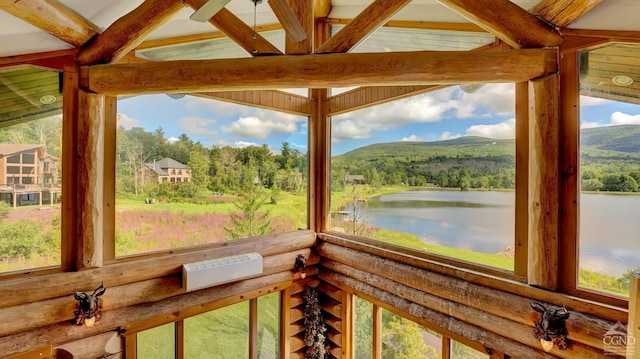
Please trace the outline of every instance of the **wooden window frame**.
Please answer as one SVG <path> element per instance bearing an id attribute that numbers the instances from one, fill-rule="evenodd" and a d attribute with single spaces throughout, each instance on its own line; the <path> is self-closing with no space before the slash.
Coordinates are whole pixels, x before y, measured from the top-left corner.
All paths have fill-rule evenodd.
<path id="1" fill-rule="evenodd" d="M 580 185 L 580 147 L 579 138 L 581 114 L 580 105 L 579 52 L 620 42 L 640 44 L 640 38 L 633 39 L 610 37 L 612 33 L 605 31 L 580 33 L 579 30 L 576 36 L 572 36 L 561 51 L 560 67 L 561 79 L 561 125 L 560 129 L 563 140 L 561 144 L 561 168 L 563 177 L 561 183 L 561 229 L 560 256 L 564 260 L 559 262 L 560 289 L 567 294 L 623 308 L 629 308 L 629 299 L 613 295 L 579 286 L 579 237 L 580 215 L 579 211 Z"/>

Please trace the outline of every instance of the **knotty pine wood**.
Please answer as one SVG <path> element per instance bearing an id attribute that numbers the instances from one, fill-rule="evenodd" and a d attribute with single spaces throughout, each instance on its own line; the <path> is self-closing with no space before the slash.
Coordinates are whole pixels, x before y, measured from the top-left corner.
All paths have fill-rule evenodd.
<path id="1" fill-rule="evenodd" d="M 327 107 L 328 115 L 333 116 L 384 103 L 398 99 L 409 97 L 443 88 L 443 86 L 435 85 L 417 85 L 415 86 L 365 86 L 333 96 L 328 99 Z"/>
<path id="2" fill-rule="evenodd" d="M 311 53 L 313 48 L 314 30 L 314 0 L 289 0 L 288 4 L 296 16 L 302 27 L 306 36 L 303 40 L 295 42 L 287 36 L 285 38 L 285 53 L 290 55 L 295 54 L 302 55 Z"/>
<path id="3" fill-rule="evenodd" d="M 210 92 L 201 92 L 191 94 L 194 96 L 205 98 L 221 100 L 227 102 L 263 108 L 303 116 L 310 116 L 314 113 L 315 105 L 313 101 L 307 97 L 276 90 L 247 91 L 232 91 Z"/>
<path id="4" fill-rule="evenodd" d="M 293 43 L 299 42 L 307 38 L 307 34 L 306 30 L 312 28 L 310 27 L 304 28 L 300 22 L 296 14 L 290 6 L 287 0 L 268 0 L 267 2 L 283 27 L 285 31 L 286 38 Z M 311 6 L 310 0 L 298 0 L 299 2 L 306 1 Z M 312 8 L 309 5 L 308 9 L 310 12 Z M 311 20 L 312 16 L 308 16 L 309 20 Z"/>
<path id="5" fill-rule="evenodd" d="M 591 10 L 604 0 L 543 0 L 536 4 L 529 12 L 540 17 L 545 20 L 559 27 L 565 27 Z"/>
<path id="6" fill-rule="evenodd" d="M 269 56 L 252 58 L 205 60 L 182 60 L 159 62 L 85 66 L 81 67 L 81 87 L 101 94 L 114 95 L 132 95 L 158 93 L 188 93 L 193 92 L 295 88 L 301 87 L 320 88 L 356 86 L 454 84 L 470 82 L 521 82 L 557 71 L 557 49 L 526 49 L 489 52 L 445 51 L 419 51 L 415 52 Z"/>
<path id="7" fill-rule="evenodd" d="M 559 125 L 559 82 L 557 73 L 529 82 L 529 104 L 530 108 L 529 119 L 529 199 L 529 231 L 528 284 L 554 291 L 558 289 L 559 267 L 559 238 L 560 224 L 559 220 L 560 182 L 560 163 L 559 150 L 560 146 Z"/>

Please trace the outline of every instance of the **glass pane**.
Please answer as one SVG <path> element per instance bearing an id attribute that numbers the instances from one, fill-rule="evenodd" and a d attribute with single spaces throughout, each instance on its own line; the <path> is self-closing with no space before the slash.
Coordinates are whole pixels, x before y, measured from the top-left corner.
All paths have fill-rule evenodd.
<path id="1" fill-rule="evenodd" d="M 640 211 L 640 197 L 637 192 L 640 181 L 640 102 L 638 95 L 640 88 L 640 45 L 624 44 L 615 44 L 583 52 L 580 56 L 580 127 L 580 173 L 581 191 L 580 195 L 579 260 L 579 286 L 615 295 L 628 296 L 630 272 L 640 269 L 640 243 L 637 239 L 640 227 L 636 214 Z"/>
<path id="2" fill-rule="evenodd" d="M 258 298 L 258 338 L 257 347 L 258 359 L 274 359 L 279 358 L 279 293 L 275 292 Z"/>
<path id="3" fill-rule="evenodd" d="M 483 353 L 463 344 L 453 340 L 451 340 L 451 359 L 487 359 L 491 357 L 485 353 Z"/>
<path id="4" fill-rule="evenodd" d="M 292 231 L 307 227 L 307 118 L 189 96 L 173 98 L 163 95 L 133 97 L 119 101 L 117 138 L 116 189 L 116 256 L 122 256 L 147 252 Z"/>
<path id="5" fill-rule="evenodd" d="M 48 266 L 60 265 L 61 255 L 61 173 L 62 169 L 61 156 L 61 139 L 62 121 L 61 116 L 57 115 L 0 128 L 0 239 L 0 272 L 30 269 Z M 0 83 L 0 94 L 4 90 Z M 13 81 L 20 81 L 18 76 Z"/>
<path id="6" fill-rule="evenodd" d="M 372 358 L 373 352 L 372 343 L 373 345 L 373 304 L 358 297 L 355 297 L 355 313 L 354 338 L 355 342 L 354 347 L 355 355 L 355 359 L 368 359 Z"/>
<path id="7" fill-rule="evenodd" d="M 170 323 L 161 326 L 140 332 L 137 335 L 137 359 L 170 359 L 175 358 L 175 323 Z"/>
<path id="8" fill-rule="evenodd" d="M 514 86 L 510 84 L 488 84 L 471 89 L 455 86 L 332 118 L 332 143 L 331 228 L 431 253 L 513 271 L 515 196 L 515 151 Z"/>
<path id="9" fill-rule="evenodd" d="M 407 319 L 403 318 L 383 309 L 382 314 L 382 357 L 386 359 L 432 358 L 439 358 L 442 346 L 440 335 L 425 328 Z"/>
<path id="10" fill-rule="evenodd" d="M 227 359 L 248 358 L 249 320 L 249 301 L 239 303 L 189 318 L 184 320 L 184 330 L 185 358 L 194 359 Z"/>

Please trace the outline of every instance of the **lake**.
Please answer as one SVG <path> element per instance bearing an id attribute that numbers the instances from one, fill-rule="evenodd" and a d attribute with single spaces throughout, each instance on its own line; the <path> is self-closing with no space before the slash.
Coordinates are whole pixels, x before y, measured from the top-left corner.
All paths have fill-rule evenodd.
<path id="1" fill-rule="evenodd" d="M 514 218 L 515 196 L 514 192 L 491 191 L 429 191 L 409 191 L 378 196 L 368 201 L 368 215 L 377 227 L 414 234 L 426 242 L 451 247 L 489 253 L 497 253 L 514 244 Z M 581 194 L 580 267 L 596 271 L 619 276 L 629 269 L 640 266 L 640 196 L 597 194 Z"/>

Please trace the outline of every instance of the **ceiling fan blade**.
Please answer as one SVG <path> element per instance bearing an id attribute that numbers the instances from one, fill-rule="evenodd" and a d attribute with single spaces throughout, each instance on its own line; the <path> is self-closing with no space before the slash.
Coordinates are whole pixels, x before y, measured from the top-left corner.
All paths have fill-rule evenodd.
<path id="1" fill-rule="evenodd" d="M 189 19 L 200 22 L 206 22 L 208 21 L 225 6 L 232 0 L 209 0 L 204 4 L 191 15 Z"/>
<path id="2" fill-rule="evenodd" d="M 274 13 L 282 25 L 289 39 L 294 42 L 299 42 L 307 38 L 307 34 L 293 11 L 286 0 L 267 0 Z"/>

